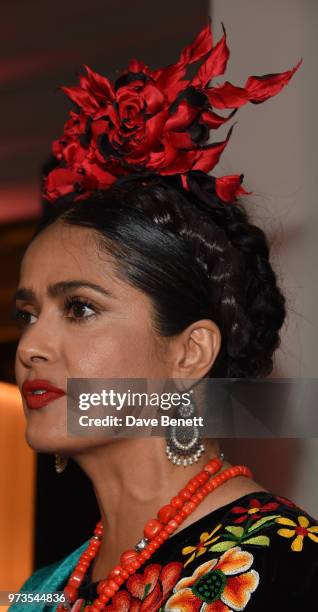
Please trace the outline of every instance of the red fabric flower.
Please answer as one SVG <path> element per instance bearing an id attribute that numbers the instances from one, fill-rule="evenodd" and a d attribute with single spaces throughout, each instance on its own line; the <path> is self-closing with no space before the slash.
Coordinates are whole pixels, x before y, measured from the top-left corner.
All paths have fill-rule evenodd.
<path id="1" fill-rule="evenodd" d="M 280 504 L 274 502 L 270 502 L 263 504 L 256 498 L 249 499 L 249 507 L 235 506 L 230 511 L 235 514 L 241 514 L 241 516 L 233 521 L 236 523 L 241 523 L 248 519 L 255 520 L 261 518 L 261 515 L 267 512 L 271 512 L 277 510 Z"/>
<path id="2" fill-rule="evenodd" d="M 191 45 L 184 48 L 175 64 L 156 70 L 151 70 L 142 61 L 132 60 L 127 69 L 114 84 L 85 65 L 86 74 L 80 76 L 79 85 L 75 87 L 61 87 L 76 106 L 65 125 L 63 135 L 53 143 L 53 153 L 60 165 L 45 178 L 44 195 L 50 202 L 69 194 L 75 201 L 97 189 L 106 189 L 120 177 L 133 173 L 147 171 L 161 175 L 186 174 L 191 171 L 199 170 L 208 173 L 215 167 L 230 138 L 232 129 L 224 140 L 207 144 L 210 130 L 216 130 L 230 119 L 238 108 L 248 102 L 258 104 L 277 94 L 288 83 L 299 66 L 283 73 L 248 77 L 244 87 L 237 87 L 228 82 L 215 86 L 210 81 L 224 74 L 229 56 L 225 28 L 221 40 L 214 46 L 210 22 L 199 34 Z M 215 190 L 220 199 L 227 202 L 235 200 L 237 196 L 247 193 L 241 184 L 243 175 L 216 178 Z M 200 60 L 202 64 L 191 81 L 186 74 L 188 66 Z M 221 116 L 214 109 L 235 109 L 228 116 Z"/>
<path id="3" fill-rule="evenodd" d="M 178 581 L 184 565 L 180 562 L 171 562 L 163 567 L 159 564 L 151 564 L 145 568 L 144 573 L 137 573 L 129 577 L 126 584 L 127 590 L 123 589 L 118 591 L 112 598 L 112 604 L 108 605 L 105 609 L 110 612 L 156 612 L 167 598 L 175 585 Z"/>

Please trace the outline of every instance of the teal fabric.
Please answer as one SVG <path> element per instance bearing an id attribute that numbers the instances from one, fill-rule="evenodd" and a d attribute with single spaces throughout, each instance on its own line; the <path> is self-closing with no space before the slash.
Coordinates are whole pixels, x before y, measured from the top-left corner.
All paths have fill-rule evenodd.
<path id="1" fill-rule="evenodd" d="M 65 584 L 76 564 L 81 554 L 88 547 L 89 539 L 79 547 L 73 551 L 66 557 L 59 561 L 36 570 L 21 586 L 20 591 L 36 594 L 44 591 L 52 593 L 58 591 L 62 591 Z M 12 604 L 8 609 L 13 612 L 54 612 L 59 604 L 50 605 L 44 602 L 34 602 L 34 604 L 26 602 L 21 603 L 17 602 Z"/>

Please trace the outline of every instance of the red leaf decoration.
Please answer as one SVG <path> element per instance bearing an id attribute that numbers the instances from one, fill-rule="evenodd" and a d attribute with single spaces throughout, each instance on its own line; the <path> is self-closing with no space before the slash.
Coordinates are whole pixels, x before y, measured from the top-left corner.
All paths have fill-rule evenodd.
<path id="1" fill-rule="evenodd" d="M 80 87 L 61 87 L 61 89 L 70 99 L 73 102 L 78 106 L 85 112 L 89 114 L 93 112 L 98 109 L 98 103 L 96 100 L 87 90 Z"/>
<path id="2" fill-rule="evenodd" d="M 95 94 L 99 95 L 103 99 L 108 98 L 109 100 L 113 100 L 115 96 L 114 95 L 114 91 L 112 86 L 109 80 L 105 77 L 93 71 L 91 68 L 84 64 L 84 68 L 86 69 L 87 73 L 86 81 L 88 85 L 86 85 L 84 76 L 83 83 L 83 87 L 86 88 L 90 87 L 94 90 Z"/>
<path id="3" fill-rule="evenodd" d="M 201 119 L 202 123 L 212 129 L 216 129 L 221 126 L 227 122 L 232 118 L 236 111 L 236 110 L 232 111 L 228 117 L 223 117 L 212 111 L 204 111 L 201 116 Z"/>
<path id="4" fill-rule="evenodd" d="M 200 60 L 205 55 L 211 51 L 213 44 L 210 20 L 209 23 L 203 28 L 194 41 L 194 42 L 184 48 L 180 55 L 178 62 L 165 68 L 162 68 L 151 73 L 152 78 L 156 81 L 158 86 L 166 90 L 169 101 L 173 101 L 177 94 L 184 89 L 189 83 L 189 81 L 182 79 L 185 75 L 187 67 L 191 64 Z"/>
<path id="5" fill-rule="evenodd" d="M 302 59 L 292 70 L 271 75 L 257 76 L 252 76 L 248 78 L 244 88 L 237 87 L 228 82 L 218 87 L 211 88 L 207 93 L 211 105 L 219 109 L 232 108 L 238 108 L 249 102 L 256 104 L 263 102 L 279 93 L 289 82 L 292 77 L 301 65 Z"/>
<path id="6" fill-rule="evenodd" d="M 213 41 L 211 27 L 211 20 L 200 32 L 195 39 L 193 43 L 185 47 L 181 53 L 179 61 L 185 64 L 191 64 L 196 62 L 203 58 L 206 54 L 210 52 L 213 46 Z"/>
<path id="7" fill-rule="evenodd" d="M 242 195 L 248 195 L 252 192 L 248 192 L 242 187 L 243 175 L 230 175 L 226 176 L 215 178 L 215 185 L 217 196 L 222 200 L 226 202 L 232 202 L 236 200 L 237 196 Z"/>
<path id="8" fill-rule="evenodd" d="M 287 85 L 292 77 L 298 69 L 302 63 L 301 59 L 294 68 L 285 72 L 281 73 L 266 75 L 260 77 L 254 76 L 249 77 L 245 85 L 245 89 L 247 92 L 249 97 L 249 101 L 255 104 L 263 102 L 279 93 L 285 85 Z"/>
<path id="9" fill-rule="evenodd" d="M 199 114 L 199 109 L 192 107 L 185 99 L 179 103 L 177 111 L 171 115 L 166 122 L 164 130 L 165 132 L 178 131 L 187 128 Z"/>
<path id="10" fill-rule="evenodd" d="M 218 87 L 214 87 L 207 91 L 207 95 L 212 106 L 213 106 L 219 109 L 238 108 L 246 104 L 249 100 L 248 92 L 243 88 L 237 87 L 226 81 L 224 84 Z"/>
<path id="11" fill-rule="evenodd" d="M 228 133 L 226 138 L 223 142 L 215 143 L 201 150 L 198 158 L 192 167 L 192 170 L 200 170 L 206 172 L 208 172 L 212 170 L 218 162 L 221 155 L 227 145 L 233 131 L 233 127 L 231 127 Z"/>
<path id="12" fill-rule="evenodd" d="M 181 62 L 155 72 L 156 74 L 155 80 L 157 85 L 161 90 L 165 92 L 168 102 L 171 103 L 174 101 L 179 92 L 185 89 L 190 81 L 183 79 L 186 71 L 185 63 Z M 151 75 L 154 76 L 154 73 Z"/>
<path id="13" fill-rule="evenodd" d="M 223 32 L 224 32 L 222 39 L 216 45 L 207 59 L 200 68 L 196 76 L 192 82 L 193 87 L 199 86 L 203 88 L 209 83 L 212 78 L 224 74 L 230 54 L 226 41 L 226 32 L 222 23 Z"/>
<path id="14" fill-rule="evenodd" d="M 148 69 L 147 68 L 144 62 L 136 59 L 132 59 L 129 64 L 128 68 L 128 72 L 137 73 L 141 73 L 146 71 Z"/>

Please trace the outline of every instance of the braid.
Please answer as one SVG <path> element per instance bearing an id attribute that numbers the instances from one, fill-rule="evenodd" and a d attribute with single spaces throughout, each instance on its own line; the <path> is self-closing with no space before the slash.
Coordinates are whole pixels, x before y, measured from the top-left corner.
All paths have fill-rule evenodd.
<path id="1" fill-rule="evenodd" d="M 182 197 L 175 197 L 174 189 L 167 186 L 167 181 L 152 188 L 152 210 L 144 206 L 145 214 L 154 214 L 154 220 L 166 232 L 172 232 L 184 241 L 192 255 L 203 270 L 208 281 L 209 305 L 210 317 L 219 325 L 222 337 L 221 351 L 210 372 L 209 377 L 256 377 L 269 375 L 273 368 L 273 354 L 280 344 L 279 330 L 283 324 L 286 315 L 285 299 L 277 285 L 277 278 L 269 260 L 269 245 L 264 231 L 250 222 L 245 209 L 239 204 L 225 204 L 214 197 L 213 204 L 208 207 L 197 199 L 183 190 Z M 137 200 L 143 201 L 141 192 Z"/>
<path id="2" fill-rule="evenodd" d="M 228 351 L 233 358 L 228 364 L 228 377 L 241 377 L 243 372 L 248 376 L 255 377 L 261 375 L 266 376 L 270 374 L 273 368 L 273 354 L 280 344 L 279 331 L 283 324 L 286 314 L 285 299 L 277 284 L 277 278 L 269 260 L 270 250 L 266 235 L 261 229 L 250 222 L 246 213 L 238 204 L 233 205 L 225 205 L 223 219 L 219 214 L 218 222 L 222 221 L 222 227 L 235 251 L 241 255 L 237 260 L 242 283 L 229 281 L 226 289 L 232 294 L 232 299 L 223 303 L 223 308 L 233 312 L 228 316 L 231 323 L 231 334 Z M 232 248 L 230 258 L 235 257 Z M 243 308 L 237 308 L 235 304 L 240 304 Z"/>

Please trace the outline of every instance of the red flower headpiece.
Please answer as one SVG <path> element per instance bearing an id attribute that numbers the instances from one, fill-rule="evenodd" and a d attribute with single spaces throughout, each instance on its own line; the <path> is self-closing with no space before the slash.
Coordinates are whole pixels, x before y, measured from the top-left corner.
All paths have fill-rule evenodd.
<path id="1" fill-rule="evenodd" d="M 97 189 L 108 189 L 118 178 L 138 173 L 169 175 L 179 175 L 185 188 L 189 188 L 187 174 L 192 171 L 210 172 L 217 163 L 229 140 L 232 127 L 224 141 L 206 144 L 211 130 L 216 130 L 230 119 L 238 108 L 249 102 L 258 104 L 279 93 L 290 80 L 300 65 L 301 61 L 292 69 L 282 73 L 248 77 L 244 87 L 237 87 L 226 81 L 221 85 L 211 85 L 211 80 L 224 74 L 229 56 L 224 26 L 222 39 L 214 47 L 210 21 L 192 43 L 183 50 L 177 63 L 164 68 L 152 71 L 142 61 L 132 60 L 128 68 L 113 84 L 106 78 L 85 66 L 86 76 L 80 76 L 78 87 L 61 87 L 76 106 L 64 127 L 64 135 L 53 143 L 53 153 L 60 164 L 45 177 L 44 197 L 52 202 L 65 195 L 77 201 Z M 210 177 L 215 183 L 215 190 L 220 199 L 226 202 L 234 201 L 238 195 L 247 193 L 242 185 L 243 175 L 232 175 L 219 178 Z M 188 65 L 203 60 L 195 76 L 190 81 L 186 76 Z M 214 109 L 234 109 L 227 117 L 221 116 Z"/>

